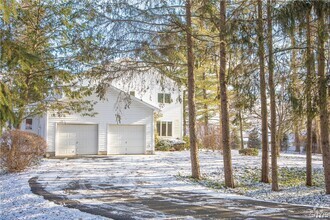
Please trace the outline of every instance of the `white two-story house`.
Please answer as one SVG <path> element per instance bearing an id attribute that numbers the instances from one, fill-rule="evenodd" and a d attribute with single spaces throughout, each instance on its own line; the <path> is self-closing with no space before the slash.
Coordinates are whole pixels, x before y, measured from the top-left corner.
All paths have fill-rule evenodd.
<path id="1" fill-rule="evenodd" d="M 155 143 L 154 138 L 156 133 L 162 138 L 182 139 L 183 125 L 183 115 L 182 90 L 174 81 L 155 72 L 151 72 L 114 80 L 108 88 L 104 99 L 100 100 L 95 93 L 85 99 L 96 101 L 98 102 L 94 106 L 94 110 L 97 114 L 93 117 L 78 114 L 64 115 L 59 116 L 56 112 L 47 111 L 42 117 L 29 118 L 24 121 L 22 125 L 22 129 L 36 133 L 45 138 L 48 144 L 47 152 L 51 155 L 62 156 L 104 154 L 102 155 L 121 154 L 153 154 L 155 150 Z M 120 119 L 118 122 L 118 113 Z"/>

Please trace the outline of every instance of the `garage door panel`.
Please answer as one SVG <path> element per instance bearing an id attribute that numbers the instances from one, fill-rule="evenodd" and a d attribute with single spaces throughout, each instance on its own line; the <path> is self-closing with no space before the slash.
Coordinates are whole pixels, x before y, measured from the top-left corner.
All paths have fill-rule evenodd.
<path id="1" fill-rule="evenodd" d="M 57 138 L 56 155 L 71 155 L 82 154 L 80 155 L 87 154 L 97 154 L 98 150 L 97 141 L 98 137 L 97 136 L 97 125 L 93 125 L 71 124 L 61 124 L 57 126 Z"/>
<path id="2" fill-rule="evenodd" d="M 145 129 L 144 125 L 109 125 L 108 134 L 108 148 L 109 154 L 144 154 L 145 152 Z"/>

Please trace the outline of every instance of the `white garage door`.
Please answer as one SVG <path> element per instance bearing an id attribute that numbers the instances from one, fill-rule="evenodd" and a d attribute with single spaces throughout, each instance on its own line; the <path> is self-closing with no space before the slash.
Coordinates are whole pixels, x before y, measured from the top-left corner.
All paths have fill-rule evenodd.
<path id="1" fill-rule="evenodd" d="M 143 125 L 109 125 L 108 136 L 108 153 L 111 154 L 144 154 L 145 152 L 145 126 Z"/>
<path id="2" fill-rule="evenodd" d="M 98 154 L 98 147 L 97 142 L 98 144 L 97 138 L 98 140 L 97 131 L 97 125 L 92 125 L 70 124 L 60 124 L 57 126 L 56 143 L 57 141 L 56 148 L 56 155 L 75 155 L 94 154 Z"/>

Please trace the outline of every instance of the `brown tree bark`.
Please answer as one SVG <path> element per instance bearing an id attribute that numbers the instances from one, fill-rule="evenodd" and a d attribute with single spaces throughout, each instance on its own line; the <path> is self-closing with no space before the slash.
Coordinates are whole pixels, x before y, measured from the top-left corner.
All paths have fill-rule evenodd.
<path id="1" fill-rule="evenodd" d="M 269 60 L 268 64 L 269 74 L 269 80 L 270 102 L 271 124 L 271 161 L 272 173 L 271 171 L 272 177 L 272 190 L 274 191 L 279 191 L 278 180 L 277 155 L 276 136 L 276 109 L 275 96 L 274 73 L 273 50 L 273 42 L 272 31 L 273 27 L 272 22 L 272 7 L 271 0 L 267 0 L 267 15 L 268 37 L 268 44 Z"/>
<path id="2" fill-rule="evenodd" d="M 312 186 L 312 109 L 311 96 L 312 74 L 312 64 L 311 43 L 311 26 L 310 22 L 311 18 L 311 8 L 307 14 L 306 23 L 307 21 L 307 49 L 306 53 L 307 57 L 307 76 L 306 87 L 307 115 L 307 123 L 306 125 L 307 129 L 306 150 L 306 185 L 308 186 Z"/>
<path id="3" fill-rule="evenodd" d="M 319 116 L 316 120 L 315 126 L 315 130 L 317 139 L 317 152 L 315 153 L 322 154 L 322 146 L 321 142 L 320 129 L 320 119 Z"/>
<path id="4" fill-rule="evenodd" d="M 300 140 L 300 135 L 298 130 L 298 126 L 295 126 L 295 133 L 294 131 L 295 135 L 295 152 L 299 152 L 299 154 L 301 150 L 300 147 L 301 147 Z"/>
<path id="5" fill-rule="evenodd" d="M 220 86 L 221 110 L 222 128 L 223 155 L 224 164 L 225 178 L 225 185 L 232 188 L 234 187 L 234 183 L 232 171 L 231 151 L 230 147 L 229 134 L 230 134 L 229 129 L 229 120 L 227 94 L 226 66 L 227 65 L 226 58 L 226 4 L 226 0 L 221 0 L 220 3 L 220 72 L 219 76 Z"/>
<path id="6" fill-rule="evenodd" d="M 318 13 L 318 73 L 319 79 L 318 83 L 319 93 L 319 99 L 320 121 L 320 125 L 321 141 L 323 156 L 323 162 L 325 181 L 326 194 L 330 194 L 330 157 L 329 134 L 329 122 L 328 105 L 327 82 L 327 78 L 325 74 L 325 41 L 327 30 L 324 19 L 325 15 L 323 9 L 319 9 Z"/>
<path id="7" fill-rule="evenodd" d="M 296 59 L 297 59 L 296 50 L 292 50 L 292 54 L 291 65 L 293 81 L 293 94 L 296 98 L 297 96 L 297 95 L 296 91 L 299 89 L 297 84 L 298 78 Z M 301 149 L 299 129 L 299 122 L 300 118 L 298 118 L 295 114 L 294 119 L 294 125 L 295 145 L 295 152 L 299 152 L 300 154 Z M 296 46 L 295 33 L 294 29 L 290 34 L 291 42 L 292 47 L 295 48 Z"/>
<path id="8" fill-rule="evenodd" d="M 257 24 L 258 46 L 258 51 L 260 71 L 259 75 L 260 79 L 260 90 L 261 106 L 262 128 L 262 165 L 261 182 L 268 183 L 269 183 L 269 169 L 268 146 L 268 133 L 267 110 L 266 87 L 265 73 L 264 48 L 263 24 L 262 7 L 262 0 L 258 0 L 258 17 Z"/>
<path id="9" fill-rule="evenodd" d="M 192 177 L 196 179 L 200 179 L 200 167 L 199 162 L 198 149 L 196 133 L 196 117 L 195 94 L 195 86 L 194 63 L 194 59 L 193 44 L 192 33 L 191 10 L 191 0 L 186 0 L 185 9 L 186 7 L 186 30 L 187 38 L 186 36 L 187 50 L 187 54 L 188 76 L 188 97 L 189 119 L 189 125 L 190 147 L 191 164 L 192 172 Z"/>
<path id="10" fill-rule="evenodd" d="M 219 144 L 218 149 L 222 151 L 223 150 L 223 146 L 222 131 L 222 122 L 221 115 L 222 117 L 221 110 L 221 102 L 220 85 L 220 76 L 219 71 L 220 73 L 220 67 L 218 72 L 217 70 L 216 73 L 217 78 L 219 81 L 217 84 L 217 99 L 219 102 L 217 103 L 219 103 L 218 107 L 219 111 L 219 131 L 218 129 L 219 135 Z"/>

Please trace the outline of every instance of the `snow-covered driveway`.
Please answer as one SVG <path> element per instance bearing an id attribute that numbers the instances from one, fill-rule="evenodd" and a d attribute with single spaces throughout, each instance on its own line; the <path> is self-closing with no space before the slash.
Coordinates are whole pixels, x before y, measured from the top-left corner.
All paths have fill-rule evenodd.
<path id="1" fill-rule="evenodd" d="M 0 207 L 1 209 L 6 208 L 7 211 L 2 211 L 2 217 L 9 220 L 16 212 L 15 219 L 47 219 L 51 218 L 58 219 L 63 218 L 63 213 L 67 213 L 65 219 L 89 219 L 106 217 L 116 219 L 142 219 L 146 218 L 163 219 L 186 219 L 195 218 L 208 219 L 231 218 L 260 218 L 271 217 L 309 219 L 315 217 L 329 217 L 330 213 L 329 209 L 316 210 L 311 207 L 307 207 L 272 203 L 254 200 L 242 196 L 219 193 L 188 181 L 181 180 L 177 175 L 189 175 L 190 169 L 189 152 L 160 152 L 155 155 L 131 156 L 115 156 L 61 160 L 55 159 L 44 160 L 41 166 L 35 171 L 29 171 L 25 174 L 9 174 L 1 177 L 4 200 Z M 17 205 L 9 199 L 6 190 L 10 190 L 18 183 L 23 184 L 27 179 L 35 195 L 29 194 L 24 187 L 23 193 L 28 194 L 26 200 L 30 205 Z M 217 167 L 221 162 L 219 154 L 219 160 L 207 160 L 212 155 L 204 151 L 201 155 L 201 160 L 208 163 L 202 163 L 202 167 Z M 47 213 L 44 202 L 37 200 L 37 194 L 42 196 L 47 200 L 53 201 L 46 203 L 49 207 L 49 215 L 38 215 L 38 210 Z M 35 209 L 35 213 L 29 213 L 29 208 Z M 24 181 L 13 181 L 23 178 Z M 55 214 L 51 210 L 58 210 Z M 36 200 L 39 204 L 34 204 Z M 51 202 L 62 205 L 56 205 Z"/>

